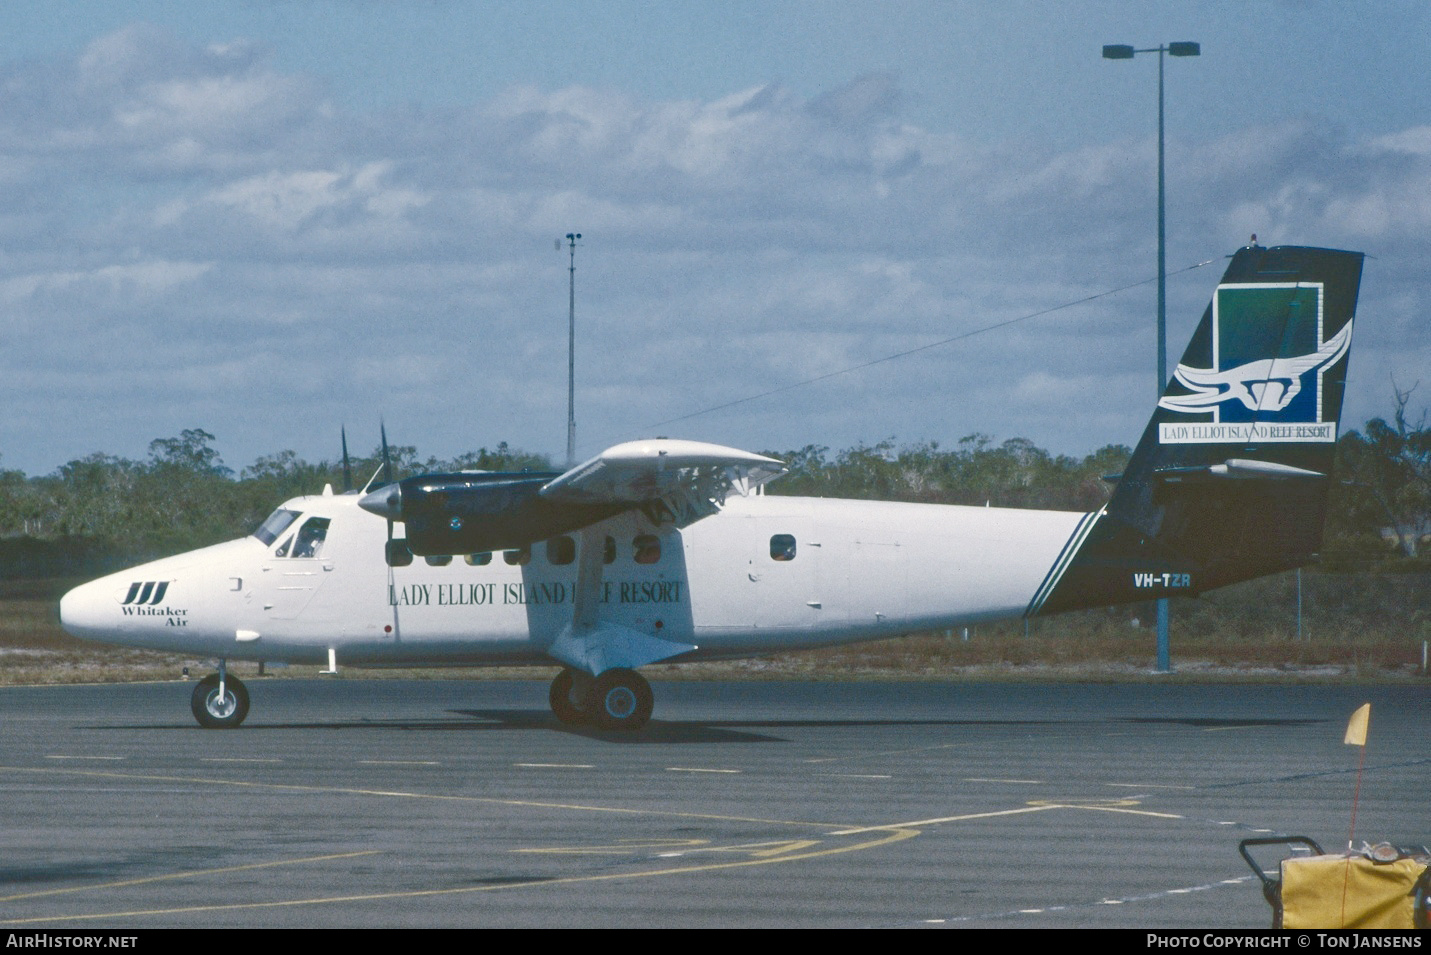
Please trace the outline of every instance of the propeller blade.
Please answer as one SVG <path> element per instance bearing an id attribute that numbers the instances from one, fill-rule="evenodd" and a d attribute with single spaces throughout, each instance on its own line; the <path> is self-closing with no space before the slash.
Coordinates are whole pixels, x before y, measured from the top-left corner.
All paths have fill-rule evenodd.
<path id="1" fill-rule="evenodd" d="M 344 492 L 353 491 L 352 470 L 346 438 L 345 426 L 341 429 L 342 451 L 342 458 L 344 482 Z"/>
<path id="2" fill-rule="evenodd" d="M 380 422 L 381 445 L 381 451 L 385 483 L 392 483 L 395 479 L 388 442 L 386 437 L 385 428 L 385 423 Z"/>

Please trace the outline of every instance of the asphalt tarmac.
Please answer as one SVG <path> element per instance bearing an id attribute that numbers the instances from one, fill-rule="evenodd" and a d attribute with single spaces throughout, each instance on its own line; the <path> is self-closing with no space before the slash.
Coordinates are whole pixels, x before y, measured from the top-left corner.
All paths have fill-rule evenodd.
<path id="1" fill-rule="evenodd" d="M 249 680 L 253 711 L 239 731 L 202 731 L 189 716 L 190 683 L 0 689 L 0 924 L 16 929 L 288 927 L 1008 927 L 1267 928 L 1272 913 L 1236 846 L 1246 836 L 1297 833 L 1337 849 L 1348 840 L 1361 749 L 1342 744 L 1347 718 L 1363 701 L 1374 704 L 1354 830 L 1357 840 L 1431 843 L 1431 687 L 657 682 L 654 721 L 629 736 L 568 730 L 547 712 L 545 682 L 366 680 L 351 674 L 324 680 Z"/>

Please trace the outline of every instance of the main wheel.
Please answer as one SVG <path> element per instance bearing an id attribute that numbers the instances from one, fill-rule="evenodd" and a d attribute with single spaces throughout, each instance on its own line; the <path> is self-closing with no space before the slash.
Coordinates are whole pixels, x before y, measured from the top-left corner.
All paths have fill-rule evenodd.
<path id="1" fill-rule="evenodd" d="M 575 698 L 576 672 L 569 668 L 563 668 L 552 682 L 549 694 L 549 701 L 552 712 L 561 723 L 568 725 L 583 725 L 591 723 L 591 715 Z"/>
<path id="2" fill-rule="evenodd" d="M 631 669 L 619 668 L 604 672 L 596 679 L 591 698 L 591 713 L 598 727 L 607 730 L 635 730 L 645 725 L 651 715 L 653 707 L 653 695 L 648 683 L 639 673 Z"/>
<path id="3" fill-rule="evenodd" d="M 191 700 L 191 709 L 198 723 L 205 728 L 236 728 L 244 721 L 249 710 L 249 697 L 244 683 L 232 676 L 227 677 L 222 697 L 219 692 L 219 674 L 211 674 L 200 681 L 195 688 Z"/>

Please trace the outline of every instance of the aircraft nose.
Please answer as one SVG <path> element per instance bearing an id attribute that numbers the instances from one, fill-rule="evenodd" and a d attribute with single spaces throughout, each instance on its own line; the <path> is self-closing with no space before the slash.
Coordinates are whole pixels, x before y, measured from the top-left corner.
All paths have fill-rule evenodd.
<path id="1" fill-rule="evenodd" d="M 113 585 L 105 586 L 106 581 L 95 581 L 72 589 L 62 597 L 59 606 L 60 623 L 65 631 L 75 637 L 84 638 L 97 636 L 114 625 L 115 603 L 108 592 Z"/>

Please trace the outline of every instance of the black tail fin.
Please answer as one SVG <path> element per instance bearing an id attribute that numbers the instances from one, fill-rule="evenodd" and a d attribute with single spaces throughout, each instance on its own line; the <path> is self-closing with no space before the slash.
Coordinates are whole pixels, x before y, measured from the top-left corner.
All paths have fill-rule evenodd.
<path id="1" fill-rule="evenodd" d="M 1199 592 L 1314 562 L 1320 549 L 1363 257 L 1360 253 L 1297 247 L 1262 248 L 1254 245 L 1237 251 L 1106 508 L 1082 524 L 1029 607 L 1030 615 Z"/>

